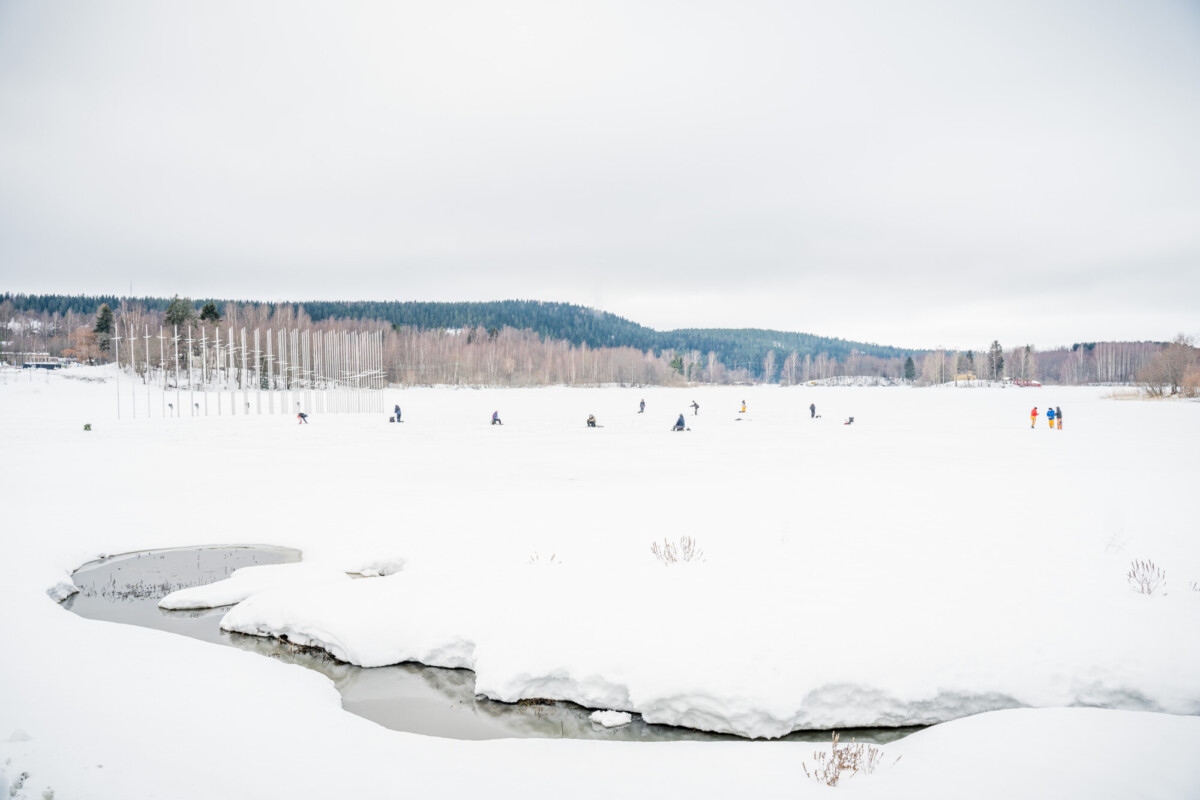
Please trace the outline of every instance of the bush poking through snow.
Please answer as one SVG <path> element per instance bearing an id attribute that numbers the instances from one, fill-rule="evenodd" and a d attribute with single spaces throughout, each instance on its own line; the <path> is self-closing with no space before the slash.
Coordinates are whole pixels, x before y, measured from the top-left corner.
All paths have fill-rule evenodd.
<path id="1" fill-rule="evenodd" d="M 549 558 L 543 560 L 538 552 L 535 551 L 528 560 L 528 564 L 537 566 L 541 565 L 556 566 L 560 566 L 563 562 L 556 559 L 556 554 L 552 554 Z"/>
<path id="2" fill-rule="evenodd" d="M 1165 573 L 1150 560 L 1142 561 L 1134 560 L 1127 575 L 1127 581 L 1133 590 L 1141 594 L 1152 596 L 1159 594 L 1166 594 L 1166 582 Z"/>
<path id="3" fill-rule="evenodd" d="M 1195 592 L 1200 592 L 1200 581 L 1193 580 L 1190 584 L 1190 589 Z"/>
<path id="4" fill-rule="evenodd" d="M 651 551 L 656 558 L 665 565 L 688 562 L 704 562 L 703 552 L 697 545 L 694 539 L 689 536 L 681 536 L 677 544 L 664 538 L 661 547 L 658 542 L 652 542 Z"/>
<path id="5" fill-rule="evenodd" d="M 849 772 L 851 777 L 859 773 L 872 774 L 883 759 L 883 749 L 852 740 L 849 745 L 839 746 L 840 734 L 833 732 L 831 752 L 817 751 L 813 753 L 814 767 L 810 773 L 807 762 L 802 762 L 802 767 L 807 777 L 828 786 L 837 786 L 845 773 Z M 893 764 L 899 761 L 899 756 Z"/>

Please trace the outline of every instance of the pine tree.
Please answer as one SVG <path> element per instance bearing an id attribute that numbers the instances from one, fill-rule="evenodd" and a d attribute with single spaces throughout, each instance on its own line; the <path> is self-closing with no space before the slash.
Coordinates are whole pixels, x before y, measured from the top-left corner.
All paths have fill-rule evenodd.
<path id="1" fill-rule="evenodd" d="M 214 302 L 210 301 L 204 305 L 198 318 L 202 321 L 216 324 L 221 321 L 221 317 L 217 310 Z"/>
<path id="2" fill-rule="evenodd" d="M 165 313 L 165 321 L 167 325 L 174 326 L 184 327 L 195 318 L 195 312 L 192 303 L 190 299 L 182 299 L 176 294 L 168 306 Z"/>
<path id="3" fill-rule="evenodd" d="M 916 371 L 915 364 L 911 355 L 907 357 L 904 366 L 904 378 L 908 381 L 913 381 L 916 376 Z"/>
<path id="4" fill-rule="evenodd" d="M 989 378 L 993 380 L 1001 380 L 1004 376 L 1004 363 L 1003 350 L 998 340 L 994 340 L 989 349 L 986 364 Z"/>
<path id="5" fill-rule="evenodd" d="M 110 345 L 110 339 L 115 325 L 113 313 L 110 307 L 106 303 L 101 305 L 98 311 L 95 326 L 93 330 L 97 338 L 97 344 L 102 352 L 108 352 Z"/>

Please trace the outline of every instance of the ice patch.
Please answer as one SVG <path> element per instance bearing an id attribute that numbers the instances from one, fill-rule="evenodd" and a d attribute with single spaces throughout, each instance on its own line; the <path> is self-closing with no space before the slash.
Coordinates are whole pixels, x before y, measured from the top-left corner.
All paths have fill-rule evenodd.
<path id="1" fill-rule="evenodd" d="M 299 562 L 291 563 L 253 566 L 236 570 L 228 579 L 205 585 L 176 591 L 169 594 L 158 603 L 160 608 L 171 610 L 183 610 L 212 608 L 240 603 L 253 595 L 269 589 L 293 586 L 311 586 L 351 580 L 344 572 L 326 565 Z"/>
<path id="2" fill-rule="evenodd" d="M 632 715 L 626 712 L 607 710 L 602 711 L 595 711 L 590 716 L 591 720 L 607 728 L 619 727 L 629 724 L 632 720 Z"/>

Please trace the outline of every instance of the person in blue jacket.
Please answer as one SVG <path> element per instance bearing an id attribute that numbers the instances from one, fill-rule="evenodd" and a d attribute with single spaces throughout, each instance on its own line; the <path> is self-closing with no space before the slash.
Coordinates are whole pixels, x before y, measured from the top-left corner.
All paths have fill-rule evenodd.
<path id="1" fill-rule="evenodd" d="M 1054 430 L 1055 422 L 1055 411 L 1054 407 L 1049 407 L 1046 413 L 1046 417 L 1048 421 L 1050 429 Z"/>
<path id="2" fill-rule="evenodd" d="M 672 430 L 675 431 L 681 431 L 685 430 L 686 426 L 684 415 L 685 414 L 681 413 L 678 418 Z"/>
<path id="3" fill-rule="evenodd" d="M 494 411 L 491 420 L 491 425 L 502 425 L 502 422 L 498 415 L 498 411 Z"/>

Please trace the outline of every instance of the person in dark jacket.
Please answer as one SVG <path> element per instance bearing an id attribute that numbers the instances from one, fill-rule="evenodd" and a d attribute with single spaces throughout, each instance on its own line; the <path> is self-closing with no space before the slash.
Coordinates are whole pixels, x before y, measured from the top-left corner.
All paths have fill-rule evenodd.
<path id="1" fill-rule="evenodd" d="M 300 412 L 298 415 L 298 424 L 307 424 L 307 414 Z"/>
<path id="2" fill-rule="evenodd" d="M 1058 430 L 1062 430 L 1062 413 L 1060 407 L 1055 407 L 1055 418 Z"/>
<path id="3" fill-rule="evenodd" d="M 645 403 L 644 399 L 641 399 L 639 405 L 639 412 L 637 413 L 644 413 L 645 407 Z"/>
<path id="4" fill-rule="evenodd" d="M 401 408 L 397 403 L 394 408 L 395 419 L 396 423 L 401 421 Z"/>
<path id="5" fill-rule="evenodd" d="M 815 418 L 816 416 L 815 412 L 816 410 L 815 403 L 811 404 L 810 405 L 810 418 Z"/>
<path id="6" fill-rule="evenodd" d="M 501 420 L 498 415 L 498 411 L 494 411 L 491 420 L 491 425 L 501 425 L 503 424 Z"/>
<path id="7" fill-rule="evenodd" d="M 684 415 L 685 414 L 681 413 L 678 418 L 672 430 L 675 431 L 681 431 L 685 430 L 686 426 Z"/>
<path id="8" fill-rule="evenodd" d="M 698 415 L 698 413 L 699 405 L 694 400 L 691 405 L 694 411 L 694 415 Z"/>

